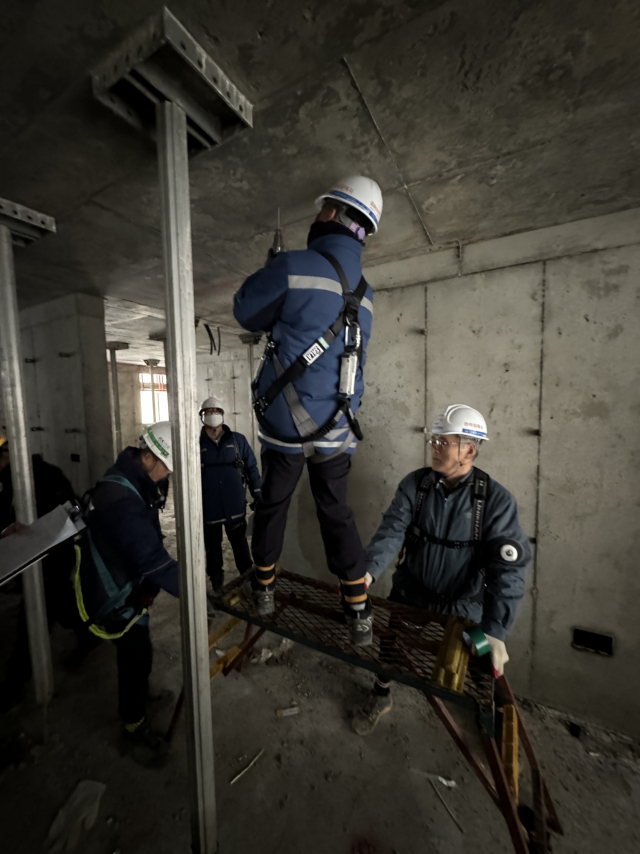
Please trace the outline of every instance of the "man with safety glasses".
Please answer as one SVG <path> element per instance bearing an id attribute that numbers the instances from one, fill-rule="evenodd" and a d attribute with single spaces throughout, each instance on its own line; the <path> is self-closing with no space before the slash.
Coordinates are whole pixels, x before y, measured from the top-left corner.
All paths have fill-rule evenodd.
<path id="1" fill-rule="evenodd" d="M 366 582 L 371 585 L 401 552 L 389 600 L 445 614 L 457 614 L 478 623 L 489 644 L 495 677 L 502 675 L 508 658 L 505 640 L 514 620 L 525 589 L 525 574 L 531 562 L 529 542 L 520 525 L 516 500 L 504 487 L 474 466 L 481 443 L 488 440 L 486 422 L 478 411 L 464 405 L 451 405 L 435 419 L 431 435 L 432 467 L 414 471 L 402 480 L 394 498 L 366 551 L 367 569 Z M 382 715 L 391 710 L 390 684 L 378 677 L 371 695 L 353 719 L 353 729 L 360 735 L 369 735 Z"/>

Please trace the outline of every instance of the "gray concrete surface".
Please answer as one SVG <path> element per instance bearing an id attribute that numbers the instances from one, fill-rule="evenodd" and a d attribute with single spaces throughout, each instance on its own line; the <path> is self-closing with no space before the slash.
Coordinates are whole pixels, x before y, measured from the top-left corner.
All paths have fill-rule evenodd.
<path id="1" fill-rule="evenodd" d="M 46 460 L 62 468 L 69 478 L 77 494 L 82 495 L 104 472 L 111 463 L 113 455 L 108 370 L 105 354 L 104 302 L 98 297 L 81 294 L 62 297 L 21 311 L 21 329 L 23 352 L 26 362 L 24 368 L 31 452 L 42 454 Z M 5 422 L 0 411 L 0 430 Z"/>
<path id="2" fill-rule="evenodd" d="M 192 161 L 194 261 L 197 312 L 231 323 L 230 298 L 239 281 L 264 258 L 279 205 L 288 229 L 303 228 L 315 197 L 338 173 L 370 172 L 386 191 L 386 224 L 370 247 L 379 259 L 428 250 L 433 243 L 468 242 L 627 209 L 640 204 L 640 188 L 635 167 L 638 126 L 636 99 L 639 72 L 637 8 L 631 0 L 616 2 L 614 11 L 594 1 L 553 4 L 491 1 L 480 9 L 472 0 L 385 0 L 374 5 L 293 2 L 211 4 L 198 0 L 177 0 L 170 7 L 255 103 L 255 129 Z M 56 215 L 60 233 L 17 257 L 21 297 L 25 304 L 73 290 L 124 298 L 157 307 L 162 306 L 162 272 L 155 156 L 152 145 L 91 98 L 88 73 L 141 19 L 161 6 L 160 0 L 144 0 L 105 7 L 96 1 L 27 5 L 13 1 L 5 4 L 0 55 L 4 85 L 0 131 L 0 182 L 4 195 Z"/>

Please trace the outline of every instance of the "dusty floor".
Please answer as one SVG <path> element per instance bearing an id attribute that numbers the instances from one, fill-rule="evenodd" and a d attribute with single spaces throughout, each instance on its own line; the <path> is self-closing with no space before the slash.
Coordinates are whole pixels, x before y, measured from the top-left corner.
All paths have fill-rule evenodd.
<path id="1" fill-rule="evenodd" d="M 389 854 L 452 853 L 468 848 L 476 854 L 500 854 L 512 851 L 502 818 L 418 692 L 400 686 L 394 688 L 395 707 L 369 739 L 358 738 L 350 730 L 348 713 L 370 687 L 369 674 L 296 645 L 278 663 L 248 663 L 240 673 L 214 680 L 212 687 L 220 854 Z M 116 678 L 114 649 L 107 643 L 94 652 L 80 671 L 70 676 L 59 665 L 61 656 L 73 643 L 67 632 L 56 629 L 53 636 L 57 694 L 47 713 L 47 741 L 41 743 L 42 716 L 31 700 L 0 720 L 3 768 L 0 772 L 0 838 L 6 854 L 34 854 L 42 851 L 50 824 L 79 781 L 87 779 L 107 783 L 96 825 L 84 835 L 78 851 L 89 854 L 189 854 L 190 840 L 183 720 L 178 727 L 169 764 L 160 771 L 144 770 L 119 753 L 115 694 Z M 599 854 L 605 851 L 634 854 L 640 850 L 640 745 L 586 724 L 580 740 L 569 733 L 564 715 L 526 703 L 527 721 L 567 833 L 553 843 L 556 854 Z M 180 691 L 181 674 L 177 601 L 162 593 L 153 607 L 154 685 Z M 456 789 L 439 789 L 464 830 L 459 829 L 438 798 L 429 781 L 414 770 L 436 773 L 456 781 Z M 3 649 L 17 597 L 1 596 Z M 263 748 L 265 753 L 243 778 L 231 787 L 231 780 Z M 295 700 L 302 710 L 297 716 L 278 718 L 275 712 Z M 276 650 L 281 639 L 266 635 L 263 645 Z M 156 723 L 165 728 L 172 709 L 167 709 Z M 232 634 L 221 645 L 226 648 L 237 638 Z"/>

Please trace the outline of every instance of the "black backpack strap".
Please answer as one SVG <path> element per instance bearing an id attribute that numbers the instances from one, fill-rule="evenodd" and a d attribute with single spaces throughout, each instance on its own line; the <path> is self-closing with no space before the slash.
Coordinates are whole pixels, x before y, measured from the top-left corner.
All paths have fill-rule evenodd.
<path id="1" fill-rule="evenodd" d="M 472 515 L 471 536 L 472 542 L 478 542 L 482 540 L 482 529 L 484 513 L 489 493 L 490 477 L 483 471 L 475 467 L 473 468 L 474 476 L 472 491 Z"/>

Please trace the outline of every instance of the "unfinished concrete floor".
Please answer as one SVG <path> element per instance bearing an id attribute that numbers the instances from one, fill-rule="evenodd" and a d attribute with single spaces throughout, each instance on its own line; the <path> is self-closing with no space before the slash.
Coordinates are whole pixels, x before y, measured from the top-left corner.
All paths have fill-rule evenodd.
<path id="1" fill-rule="evenodd" d="M 394 709 L 369 739 L 360 739 L 350 731 L 348 712 L 370 688 L 370 675 L 297 645 L 275 663 L 247 663 L 240 674 L 217 678 L 212 685 L 220 854 L 393 854 L 472 851 L 478 854 L 506 854 L 512 850 L 503 820 L 420 694 L 402 686 L 394 687 Z M 47 714 L 47 742 L 40 744 L 41 714 L 30 701 L 0 721 L 6 764 L 0 779 L 0 838 L 6 854 L 32 854 L 46 850 L 44 843 L 53 818 L 81 779 L 107 783 L 97 822 L 75 850 L 88 854 L 189 854 L 190 842 L 186 764 L 184 752 L 184 719 L 178 726 L 168 766 L 158 771 L 142 769 L 118 752 L 115 652 L 108 642 L 95 651 L 79 672 L 69 676 L 59 665 L 62 653 L 73 645 L 68 633 L 56 629 L 52 638 L 58 693 Z M 526 703 L 527 722 L 567 834 L 553 843 L 556 854 L 636 853 L 640 848 L 640 746 L 624 738 L 587 725 L 580 740 L 568 733 L 566 716 Z M 154 642 L 153 686 L 181 690 L 178 602 L 161 593 L 152 611 L 151 629 Z M 464 831 L 459 830 L 425 777 L 415 771 L 435 773 L 456 780 L 456 789 L 439 789 Z M 301 714 L 280 719 L 275 711 L 297 701 Z M 264 754 L 233 787 L 231 780 L 263 748 Z M 266 635 L 263 646 L 279 648 L 280 638 Z M 165 728 L 172 710 L 167 708 L 157 722 Z M 231 634 L 223 644 L 226 649 L 237 637 Z M 4 615 L 16 604 L 6 599 Z M 168 512 L 164 523 L 170 530 L 172 519 Z"/>

